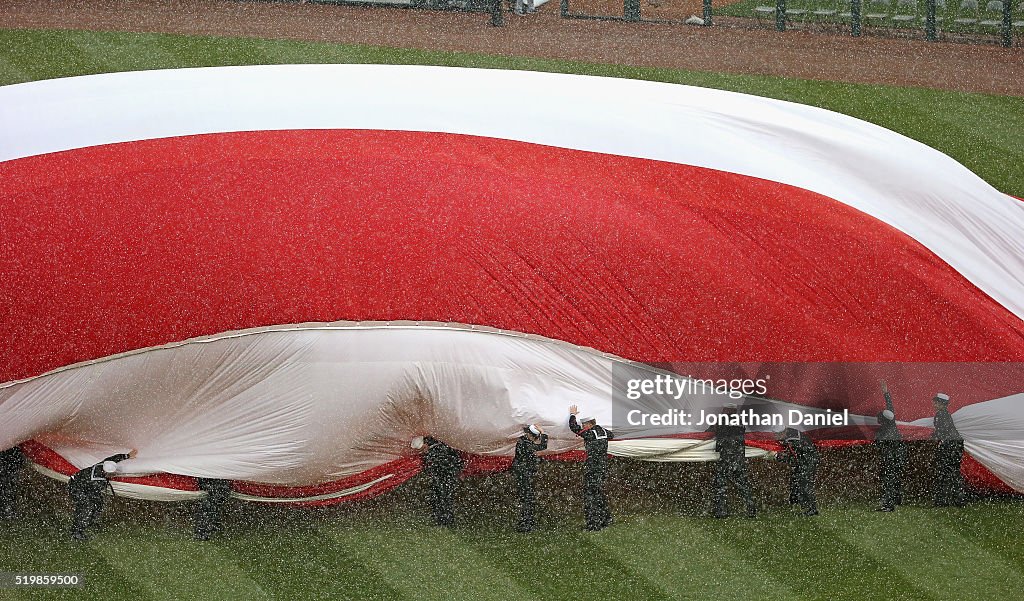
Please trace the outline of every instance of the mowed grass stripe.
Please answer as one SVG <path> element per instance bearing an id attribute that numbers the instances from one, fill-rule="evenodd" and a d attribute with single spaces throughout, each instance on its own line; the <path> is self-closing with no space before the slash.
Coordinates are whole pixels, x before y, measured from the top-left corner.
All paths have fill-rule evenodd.
<path id="1" fill-rule="evenodd" d="M 90 573 L 90 587 L 66 591 L 2 591 L 0 598 L 143 599 L 184 598 L 244 598 L 254 581 L 262 592 L 277 599 L 489 598 L 485 586 L 508 598 L 579 599 L 594 590 L 615 599 L 681 599 L 724 595 L 736 599 L 878 599 L 1017 598 L 1008 591 L 1020 585 L 1020 551 L 1001 553 L 988 546 L 1013 545 L 1024 521 L 1024 504 L 1017 500 L 973 505 L 958 511 L 905 508 L 893 516 L 855 508 L 825 507 L 821 517 L 806 520 L 774 507 L 756 520 L 683 517 L 668 513 L 652 514 L 623 508 L 616 524 L 600 534 L 582 533 L 578 511 L 542 512 L 544 530 L 525 536 L 512 532 L 513 516 L 472 511 L 467 504 L 463 522 L 451 532 L 429 527 L 423 508 L 354 506 L 342 511 L 319 513 L 298 510 L 268 514 L 246 505 L 229 521 L 226 536 L 208 544 L 191 541 L 188 520 L 157 518 L 131 510 L 142 505 L 112 502 L 103 517 L 111 523 L 87 545 L 77 545 L 65 540 L 67 511 L 61 502 L 43 503 L 26 509 L 25 521 L 13 522 L 0 543 L 0 570 L 15 564 L 36 571 L 76 571 Z M 955 584 L 941 589 L 917 580 L 934 579 L 931 551 L 949 556 L 946 580 Z M 868 531 L 863 546 L 847 542 L 842 533 Z M 222 583 L 236 594 L 194 593 Z M 893 550 L 891 540 L 910 540 L 912 545 Z M 937 540 L 912 541 L 923 532 Z M 136 558 L 140 548 L 157 559 Z M 147 571 L 155 569 L 163 574 L 155 580 Z M 434 578 L 426 589 L 421 581 Z"/>
<path id="2" fill-rule="evenodd" d="M 216 541 L 216 545 L 236 558 L 238 565 L 263 588 L 279 599 L 346 600 L 390 600 L 402 598 L 400 592 L 379 574 L 355 558 L 342 543 L 318 530 L 301 528 L 297 530 L 284 528 L 271 531 L 257 531 L 242 533 L 230 533 Z"/>
<path id="3" fill-rule="evenodd" d="M 325 535 L 333 537 L 349 555 L 361 564 L 371 569 L 394 586 L 402 597 L 419 601 L 461 599 L 472 599 L 476 601 L 528 598 L 528 592 L 501 571 L 481 562 L 479 556 L 452 531 L 425 525 L 411 523 L 400 518 L 391 521 L 365 524 L 328 526 L 323 531 Z"/>
<path id="4" fill-rule="evenodd" d="M 33 78 L 27 70 L 22 69 L 21 65 L 15 63 L 15 60 L 12 56 L 0 53 L 0 74 L 7 74 L 10 76 L 19 80 L 26 81 L 33 79 Z"/>
<path id="5" fill-rule="evenodd" d="M 964 537 L 930 512 L 937 511 L 930 508 L 904 507 L 894 513 L 877 516 L 872 513 L 848 510 L 840 514 L 828 525 L 834 537 L 856 546 L 862 553 L 888 562 L 919 588 L 928 591 L 935 599 L 968 599 L 976 596 L 979 590 L 985 591 L 988 598 L 1018 598 L 1024 589 L 1024 578 L 1003 556 L 992 552 Z"/>
<path id="6" fill-rule="evenodd" d="M 520 534 L 508 529 L 506 524 L 499 524 L 497 531 L 484 527 L 458 533 L 462 544 L 473 549 L 474 555 L 517 582 L 521 588 L 531 591 L 534 597 L 551 600 L 608 599 L 640 599 L 652 601 L 674 598 L 642 573 L 632 569 L 618 558 L 617 554 L 608 552 L 598 540 L 608 533 L 587 533 L 580 531 L 580 526 L 574 522 L 560 525 L 557 530 L 542 530 L 527 534 Z"/>
<path id="7" fill-rule="evenodd" d="M 37 473 L 29 472 L 21 486 L 28 487 L 33 479 L 47 481 L 50 494 L 33 500 L 20 498 L 19 518 L 12 522 L 3 523 L 0 535 L 0 572 L 79 574 L 84 577 L 85 585 L 79 588 L 55 589 L 0 589 L 0 599 L 40 598 L 55 599 L 100 599 L 112 601 L 147 599 L 145 590 L 138 587 L 134 578 L 125 577 L 118 568 L 86 544 L 70 540 L 69 533 L 71 516 L 66 487 L 55 485 Z M 103 517 L 109 521 L 109 513 Z"/>
<path id="8" fill-rule="evenodd" d="M 85 57 L 90 65 L 94 65 L 101 70 L 140 70 L 151 69 L 153 64 L 169 67 L 176 67 L 182 64 L 181 60 L 156 44 L 148 44 L 145 53 L 138 53 L 132 44 L 127 43 L 122 39 L 107 37 L 98 38 L 88 35 L 88 32 L 77 32 L 69 38 L 70 43 L 77 49 L 81 56 Z"/>
<path id="9" fill-rule="evenodd" d="M 113 564 L 86 544 L 70 541 L 62 523 L 59 531 L 50 529 L 56 524 L 49 523 L 40 528 L 21 523 L 16 528 L 4 532 L 0 544 L 0 572 L 79 574 L 84 578 L 84 586 L 78 588 L 40 589 L 0 589 L 0 598 L 5 600 L 34 599 L 44 596 L 48 599 L 101 599 L 113 601 L 130 601 L 147 598 L 145 590 L 138 587 L 134 578 L 124 576 Z"/>
<path id="10" fill-rule="evenodd" d="M 701 86 L 760 95 L 827 108 L 881 125 L 934 147 L 960 161 L 998 189 L 1017 196 L 1024 195 L 1024 98 L 950 92 L 927 89 L 790 79 L 765 76 L 740 75 L 553 60 L 311 42 L 155 34 L 38 30 L 0 30 L 0 84 L 63 76 L 146 68 L 295 63 L 353 63 L 428 64 L 490 68 L 508 68 L 630 78 Z M 96 47 L 90 56 L 83 56 L 81 48 Z M 104 48 L 118 49 L 103 60 Z"/>
<path id="11" fill-rule="evenodd" d="M 960 95 L 962 101 L 928 105 L 901 107 L 899 117 L 880 117 L 878 124 L 897 130 L 909 124 L 917 139 L 925 144 L 945 151 L 975 173 L 985 176 L 989 173 L 1024 174 L 1024 113 L 1021 100 L 1017 98 L 977 95 Z M 954 150 L 945 150 L 950 144 L 954 141 Z M 991 184 L 996 181 L 985 177 Z M 1015 194 L 1023 197 L 1019 190 Z M 951 94 L 951 99 L 959 96 Z"/>
<path id="12" fill-rule="evenodd" d="M 185 532 L 170 532 L 157 528 L 126 524 L 120 525 L 115 532 L 107 532 L 90 540 L 88 546 L 97 554 L 101 555 L 125 577 L 146 590 L 151 600 L 174 600 L 179 599 L 225 601 L 234 599 L 256 601 L 273 599 L 235 563 L 234 556 L 207 542 L 195 541 Z"/>
<path id="13" fill-rule="evenodd" d="M 895 598 L 894 590 L 910 595 L 902 598 L 929 599 L 930 595 L 901 573 L 889 558 L 875 556 L 835 535 L 829 524 L 837 518 L 827 508 L 823 514 L 813 518 L 803 518 L 787 512 L 764 512 L 755 520 L 738 517 L 723 520 L 705 519 L 692 522 L 694 526 L 704 529 L 705 534 L 722 545 L 734 549 L 745 561 L 734 568 L 741 573 L 754 569 L 771 574 L 775 580 L 783 582 L 801 596 L 808 599 L 848 599 L 890 601 Z"/>
<path id="14" fill-rule="evenodd" d="M 273 40 L 261 40 L 259 44 L 239 44 L 232 38 L 194 37 L 156 34 L 151 42 L 165 52 L 169 62 L 184 66 L 223 66 L 241 64 L 290 64 L 310 62 L 308 48 L 285 41 Z M 350 62 L 344 60 L 330 62 Z"/>
<path id="15" fill-rule="evenodd" d="M 763 568 L 748 561 L 741 552 L 710 535 L 691 518 L 657 516 L 634 517 L 617 525 L 593 540 L 635 572 L 641 574 L 677 599 L 707 599 L 716 596 L 723 590 L 740 599 L 771 599 L 775 600 L 800 599 L 800 595 L 776 579 L 777 570 Z"/>
<path id="16" fill-rule="evenodd" d="M 1021 528 L 1015 525 L 1024 523 L 1024 504 L 997 501 L 976 503 L 959 510 L 937 511 L 930 515 L 943 527 L 952 529 L 1005 560 L 1009 568 L 1013 569 L 1019 574 L 1024 575 L 1024 544 L 1021 544 Z"/>
<path id="17" fill-rule="evenodd" d="M 12 65 L 26 77 L 25 81 L 63 77 L 102 72 L 103 65 L 94 64 L 88 55 L 84 54 L 73 42 L 81 32 L 56 32 L 46 31 L 32 37 L 17 36 L 13 39 L 4 39 L 0 46 L 4 63 Z M 135 51 L 147 56 L 149 50 L 149 44 L 140 47 L 137 44 Z M 5 71 L 0 71 L 0 75 L 6 79 L 11 76 Z"/>

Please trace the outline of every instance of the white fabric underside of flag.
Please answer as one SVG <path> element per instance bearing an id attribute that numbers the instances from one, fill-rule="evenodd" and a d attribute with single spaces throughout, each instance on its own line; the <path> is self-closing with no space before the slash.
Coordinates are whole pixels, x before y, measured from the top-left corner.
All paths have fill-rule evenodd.
<path id="1" fill-rule="evenodd" d="M 1001 398 L 966 406 L 953 413 L 954 422 L 964 441 L 965 451 L 990 470 L 1006 484 L 1018 491 L 1024 492 L 1024 392 Z M 911 425 L 932 427 L 933 419 L 927 418 L 914 421 Z"/>
<path id="2" fill-rule="evenodd" d="M 705 442 L 649 438 L 644 428 L 612 423 L 612 366 L 641 378 L 665 373 L 589 349 L 540 337 L 450 324 L 371 324 L 337 323 L 272 327 L 218 335 L 88 362 L 0 387 L 0 447 L 35 438 L 81 468 L 112 454 L 136 447 L 140 455 L 118 465 L 125 475 L 167 473 L 297 486 L 329 482 L 366 471 L 407 454 L 412 436 L 428 433 L 464 451 L 478 455 L 510 456 L 523 423 L 539 423 L 551 434 L 550 453 L 581 448 L 566 424 L 568 404 L 578 404 L 615 429 L 620 439 L 611 446 L 614 455 L 659 461 L 712 460 L 713 453 Z M 957 424 L 979 461 L 1008 482 L 1021 488 L 1024 447 L 1024 422 L 1020 411 L 1022 395 L 971 405 L 956 414 Z M 671 403 L 693 414 L 702 410 L 717 411 L 731 400 L 727 395 L 687 394 Z M 871 423 L 871 417 L 852 416 L 853 423 Z M 773 401 L 780 413 L 794 405 Z"/>

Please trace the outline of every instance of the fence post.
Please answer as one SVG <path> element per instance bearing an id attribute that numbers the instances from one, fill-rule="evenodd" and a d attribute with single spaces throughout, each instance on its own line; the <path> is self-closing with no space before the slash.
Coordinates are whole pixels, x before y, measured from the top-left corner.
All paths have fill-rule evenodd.
<path id="1" fill-rule="evenodd" d="M 786 31 L 786 0 L 776 0 L 775 23 L 775 27 L 777 31 L 782 32 Z"/>
<path id="2" fill-rule="evenodd" d="M 936 0 L 926 0 L 926 39 L 929 41 L 937 41 L 936 24 Z"/>
<path id="3" fill-rule="evenodd" d="M 624 16 L 627 21 L 640 21 L 640 5 L 639 0 L 624 0 Z"/>
<path id="4" fill-rule="evenodd" d="M 859 37 L 861 34 L 861 0 L 851 0 L 851 32 L 852 36 Z"/>
<path id="5" fill-rule="evenodd" d="M 1003 0 L 1002 23 L 1002 46 L 1009 48 L 1012 46 L 1012 39 L 1013 35 L 1012 28 L 1012 17 L 1011 13 L 1014 0 Z"/>
<path id="6" fill-rule="evenodd" d="M 705 26 L 712 26 L 712 0 L 703 0 L 703 18 Z"/>
<path id="7" fill-rule="evenodd" d="M 495 27 L 500 27 L 504 26 L 503 4 L 505 0 L 492 0 L 492 7 L 490 24 Z"/>

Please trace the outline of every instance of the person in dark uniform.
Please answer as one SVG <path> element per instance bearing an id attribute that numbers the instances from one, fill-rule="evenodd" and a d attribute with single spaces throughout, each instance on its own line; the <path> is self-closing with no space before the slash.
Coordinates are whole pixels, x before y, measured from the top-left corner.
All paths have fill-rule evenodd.
<path id="1" fill-rule="evenodd" d="M 462 457 L 455 449 L 429 436 L 414 438 L 411 444 L 413 449 L 421 451 L 424 455 L 423 460 L 424 471 L 430 479 L 430 502 L 434 521 L 439 526 L 449 527 L 454 525 L 454 496 L 457 484 L 458 474 L 462 471 L 464 464 Z"/>
<path id="2" fill-rule="evenodd" d="M 612 431 L 597 424 L 596 418 L 588 417 L 581 420 L 577 420 L 578 406 L 570 406 L 569 427 L 572 432 L 583 439 L 586 452 L 584 471 L 584 507 L 586 531 L 599 531 L 611 524 L 612 518 L 609 506 L 605 495 L 604 486 L 608 470 L 608 442 L 614 438 Z"/>
<path id="3" fill-rule="evenodd" d="M 886 405 L 886 409 L 880 412 L 877 417 L 879 427 L 875 435 L 874 444 L 877 450 L 879 464 L 880 498 L 878 511 L 891 512 L 902 503 L 902 481 L 907 461 L 907 453 L 905 445 L 895 420 L 894 405 L 884 379 L 881 384 Z"/>
<path id="4" fill-rule="evenodd" d="M 194 518 L 195 536 L 196 540 L 209 540 L 211 536 L 223 530 L 222 515 L 224 505 L 230 496 L 232 489 L 230 480 L 205 478 L 197 478 L 197 485 L 200 490 L 206 492 L 205 496 L 200 499 Z"/>
<path id="5" fill-rule="evenodd" d="M 134 450 L 128 454 L 118 454 L 108 457 L 101 462 L 79 471 L 71 477 L 68 483 L 69 493 L 73 507 L 73 521 L 71 531 L 71 539 L 81 541 L 87 539 L 87 529 L 98 525 L 104 502 L 104 493 L 110 485 L 108 478 L 117 471 L 117 463 L 136 456 Z"/>
<path id="6" fill-rule="evenodd" d="M 13 519 L 16 515 L 16 506 L 18 486 L 22 469 L 26 461 L 24 456 L 19 447 L 15 446 L 0 453 L 0 519 Z"/>
<path id="7" fill-rule="evenodd" d="M 800 505 L 806 517 L 818 515 L 815 493 L 816 478 L 819 459 L 819 454 L 815 445 L 808 435 L 793 428 L 785 428 L 778 436 L 783 449 L 776 454 L 776 460 L 785 463 L 791 467 L 790 488 L 790 503 Z"/>
<path id="8" fill-rule="evenodd" d="M 749 479 L 745 451 L 745 426 L 739 425 L 717 424 L 711 428 L 715 435 L 715 449 L 719 454 L 719 459 L 716 463 L 713 479 L 714 496 L 713 513 L 714 518 L 723 518 L 728 516 L 728 484 L 730 483 L 737 488 L 746 506 L 747 517 L 754 518 L 757 514 L 757 506 Z M 735 405 L 725 407 L 723 415 L 736 415 L 738 411 Z"/>
<path id="9" fill-rule="evenodd" d="M 548 443 L 548 436 L 539 425 L 530 425 L 523 428 L 523 434 L 518 438 L 515 451 L 515 455 L 511 468 L 515 480 L 520 507 L 520 516 L 516 531 L 523 532 L 531 532 L 535 526 L 535 514 L 536 496 L 534 482 L 539 461 L 536 452 L 547 449 Z"/>
<path id="10" fill-rule="evenodd" d="M 952 416 L 948 410 L 949 396 L 940 392 L 932 399 L 935 410 L 933 439 L 939 440 L 934 461 L 935 487 L 934 506 L 964 505 L 965 499 L 964 483 L 961 468 L 964 450 L 964 442 L 954 423 Z"/>

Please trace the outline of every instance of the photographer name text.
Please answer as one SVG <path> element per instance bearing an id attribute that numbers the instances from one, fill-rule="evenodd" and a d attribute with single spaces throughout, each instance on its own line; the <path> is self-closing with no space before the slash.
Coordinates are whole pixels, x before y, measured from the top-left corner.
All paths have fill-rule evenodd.
<path id="1" fill-rule="evenodd" d="M 758 413 L 753 411 L 723 412 L 712 412 L 703 410 L 693 413 L 678 409 L 674 409 L 657 413 L 647 413 L 638 409 L 632 409 L 625 415 L 630 426 L 742 426 L 746 427 L 839 426 L 849 425 L 849 411 L 845 409 L 841 412 L 826 410 L 807 412 L 796 409 L 791 409 L 784 413 Z"/>

